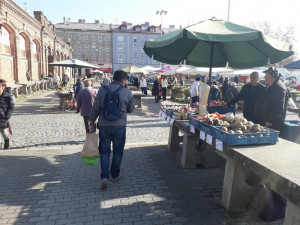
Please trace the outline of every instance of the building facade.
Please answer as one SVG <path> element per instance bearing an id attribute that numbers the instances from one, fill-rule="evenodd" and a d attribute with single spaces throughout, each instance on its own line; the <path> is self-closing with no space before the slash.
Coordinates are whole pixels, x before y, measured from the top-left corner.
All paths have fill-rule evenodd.
<path id="1" fill-rule="evenodd" d="M 106 68 L 106 72 L 111 72 L 112 62 L 112 39 L 111 26 L 113 25 L 100 23 L 99 20 L 95 20 L 95 23 L 86 23 L 84 19 L 79 19 L 78 22 L 72 22 L 64 18 L 63 23 L 55 24 L 56 28 L 57 34 L 62 40 L 69 43 L 73 50 L 73 58 L 74 58 L 94 64 L 100 67 Z M 90 72 L 90 70 L 84 71 L 79 70 L 79 73 L 85 74 Z"/>
<path id="2" fill-rule="evenodd" d="M 18 83 L 27 82 L 26 75 L 27 70 L 30 73 L 32 80 L 38 80 L 42 74 L 46 75 L 57 72 L 61 76 L 66 68 L 49 67 L 48 63 L 65 59 L 72 57 L 72 50 L 68 45 L 56 36 L 56 30 L 54 25 L 44 16 L 42 12 L 34 12 L 34 18 L 31 16 L 11 0 L 0 0 L 0 27 L 1 42 L 0 49 L 0 78 L 4 79 L 8 82 L 20 82 Z"/>

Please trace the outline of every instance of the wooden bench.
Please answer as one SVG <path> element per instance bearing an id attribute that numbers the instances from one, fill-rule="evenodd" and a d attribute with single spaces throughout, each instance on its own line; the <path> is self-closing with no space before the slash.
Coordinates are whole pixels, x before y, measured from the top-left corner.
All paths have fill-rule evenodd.
<path id="1" fill-rule="evenodd" d="M 190 126 L 188 120 L 175 120 L 173 124 L 170 125 L 169 137 L 168 144 L 168 150 L 172 152 L 180 150 L 180 144 L 181 138 L 180 140 L 179 132 L 183 133 L 183 138 L 182 153 L 181 164 L 183 168 L 195 168 L 199 165 L 205 168 L 211 168 L 216 166 L 216 154 L 214 151 L 214 147 L 209 145 L 205 141 L 200 141 L 199 136 L 199 130 L 195 130 L 195 134 L 190 132 Z"/>
<path id="2" fill-rule="evenodd" d="M 132 91 L 133 96 L 135 101 L 135 104 L 138 105 L 138 108 L 141 108 L 141 97 L 145 97 L 145 95 L 139 91 Z"/>
<path id="3" fill-rule="evenodd" d="M 253 195 L 253 189 L 246 185 L 245 178 L 247 171 L 251 170 L 261 177 L 264 184 L 269 184 L 271 189 L 287 199 L 287 206 L 285 216 L 284 225 L 291 225 L 300 224 L 300 165 L 299 161 L 300 157 L 300 145 L 279 138 L 279 142 L 274 145 L 259 145 L 229 146 L 223 143 L 223 151 L 216 150 L 217 154 L 226 159 L 226 164 L 223 187 L 222 198 L 222 204 L 226 210 L 233 212 L 240 212 L 246 210 L 247 197 L 252 193 Z"/>
<path id="4" fill-rule="evenodd" d="M 29 95 L 27 94 L 32 94 L 32 86 L 34 82 L 28 81 L 30 82 L 22 83 L 16 83 L 22 86 L 19 88 L 20 93 L 22 94 Z"/>

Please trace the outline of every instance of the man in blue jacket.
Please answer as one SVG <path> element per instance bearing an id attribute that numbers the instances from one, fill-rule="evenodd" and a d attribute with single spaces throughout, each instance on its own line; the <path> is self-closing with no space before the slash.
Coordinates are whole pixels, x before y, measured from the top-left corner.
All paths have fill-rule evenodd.
<path id="1" fill-rule="evenodd" d="M 124 149 L 126 137 L 127 113 L 131 113 L 134 111 L 135 105 L 133 96 L 131 92 L 128 88 L 125 88 L 127 80 L 127 73 L 121 70 L 117 70 L 114 74 L 112 83 L 106 86 L 100 88 L 97 95 L 93 106 L 89 116 L 90 131 L 92 131 L 94 123 L 98 117 L 99 137 L 100 140 L 99 145 L 99 150 L 101 157 L 101 189 L 107 189 L 109 179 L 113 182 L 119 180 L 120 176 L 120 167 L 123 156 Z M 106 103 L 106 94 L 114 92 L 119 89 L 119 94 L 120 114 L 118 120 L 107 120 L 107 117 L 105 117 L 105 113 L 106 109 L 104 106 Z M 110 164 L 111 142 L 113 143 L 113 157 L 111 167 Z"/>

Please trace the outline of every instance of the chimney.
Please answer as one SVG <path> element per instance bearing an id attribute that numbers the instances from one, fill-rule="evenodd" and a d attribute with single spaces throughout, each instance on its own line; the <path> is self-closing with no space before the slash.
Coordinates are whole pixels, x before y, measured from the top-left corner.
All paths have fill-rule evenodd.
<path id="1" fill-rule="evenodd" d="M 182 29 L 182 25 L 180 25 L 180 29 Z"/>
<path id="2" fill-rule="evenodd" d="M 82 23 L 82 19 L 79 19 L 78 22 L 81 23 Z"/>
<path id="3" fill-rule="evenodd" d="M 66 17 L 63 17 L 63 23 L 66 24 Z"/>
<path id="4" fill-rule="evenodd" d="M 82 23 L 85 23 L 85 19 L 82 19 Z"/>
<path id="5" fill-rule="evenodd" d="M 98 24 L 99 24 L 99 20 L 95 20 L 95 23 Z"/>

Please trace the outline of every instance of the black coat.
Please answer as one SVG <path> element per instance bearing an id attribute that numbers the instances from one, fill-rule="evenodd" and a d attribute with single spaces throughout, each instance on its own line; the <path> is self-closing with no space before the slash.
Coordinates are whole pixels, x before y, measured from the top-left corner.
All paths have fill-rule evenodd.
<path id="1" fill-rule="evenodd" d="M 7 128 L 7 122 L 11 117 L 15 107 L 14 102 L 13 96 L 9 90 L 5 89 L 1 96 L 0 97 L 0 127 L 3 128 Z"/>
<path id="2" fill-rule="evenodd" d="M 158 95 L 159 93 L 159 84 L 158 80 L 155 80 L 152 88 L 152 94 L 154 95 Z"/>
<path id="3" fill-rule="evenodd" d="M 241 90 L 234 99 L 228 102 L 227 104 L 229 105 L 233 105 L 239 101 L 242 100 L 244 100 L 244 104 L 243 115 L 246 119 L 256 123 L 258 122 L 258 118 L 256 118 L 254 111 L 254 107 L 256 102 L 260 97 L 264 95 L 266 87 L 263 85 L 259 83 L 257 86 L 254 86 L 249 83 L 249 84 L 244 85 Z"/>
<path id="4" fill-rule="evenodd" d="M 286 115 L 288 99 L 289 99 L 290 95 L 289 91 L 287 89 L 280 80 L 276 80 L 271 86 L 267 88 L 264 94 L 257 102 L 255 106 L 255 114 L 259 119 L 259 123 L 264 126 L 266 121 L 272 124 L 271 128 L 280 131 L 283 127 Z"/>

